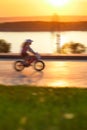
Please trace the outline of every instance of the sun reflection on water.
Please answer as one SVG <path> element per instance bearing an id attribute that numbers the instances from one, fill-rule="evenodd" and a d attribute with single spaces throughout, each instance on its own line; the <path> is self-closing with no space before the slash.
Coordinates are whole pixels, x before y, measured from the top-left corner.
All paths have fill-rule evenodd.
<path id="1" fill-rule="evenodd" d="M 65 80 L 58 80 L 49 84 L 51 85 L 49 86 L 58 87 L 68 87 L 69 86 L 69 82 Z"/>

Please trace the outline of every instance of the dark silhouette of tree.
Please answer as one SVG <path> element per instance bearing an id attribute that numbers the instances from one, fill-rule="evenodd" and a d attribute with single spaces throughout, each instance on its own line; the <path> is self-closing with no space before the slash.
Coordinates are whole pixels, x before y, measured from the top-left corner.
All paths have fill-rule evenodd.
<path id="1" fill-rule="evenodd" d="M 62 46 L 61 51 L 61 53 L 68 54 L 72 53 L 73 54 L 77 54 L 84 53 L 86 51 L 86 47 L 82 44 L 80 43 L 68 42 L 70 43 L 66 43 Z"/>
<path id="2" fill-rule="evenodd" d="M 6 53 L 10 52 L 10 43 L 7 43 L 4 39 L 0 39 L 0 53 Z"/>

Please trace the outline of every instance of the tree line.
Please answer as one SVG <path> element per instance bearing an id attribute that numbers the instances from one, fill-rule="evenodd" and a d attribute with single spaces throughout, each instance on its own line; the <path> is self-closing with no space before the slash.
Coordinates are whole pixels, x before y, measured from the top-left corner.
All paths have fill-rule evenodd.
<path id="1" fill-rule="evenodd" d="M 18 31 L 16 32 L 20 31 L 18 32 L 23 31 L 60 31 L 58 30 L 63 31 L 69 31 L 71 30 L 76 31 L 74 30 L 81 31 L 87 31 L 87 21 L 75 22 L 56 22 L 52 21 L 48 22 L 42 21 L 32 21 L 24 22 L 26 21 L 22 22 L 24 21 L 20 22 L 10 22 L 0 23 L 0 31 Z"/>
<path id="2" fill-rule="evenodd" d="M 65 43 L 60 49 L 59 52 L 56 53 L 67 54 L 78 54 L 85 53 L 86 52 L 86 48 L 84 44 L 75 42 L 70 41 L 72 42 Z M 11 49 L 11 43 L 9 43 L 5 40 L 4 39 L 0 39 L 0 53 L 9 53 Z"/>

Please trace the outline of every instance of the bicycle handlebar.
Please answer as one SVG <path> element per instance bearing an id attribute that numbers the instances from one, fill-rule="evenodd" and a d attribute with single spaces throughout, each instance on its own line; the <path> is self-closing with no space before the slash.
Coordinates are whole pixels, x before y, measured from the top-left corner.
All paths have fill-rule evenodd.
<path id="1" fill-rule="evenodd" d="M 37 59 L 41 59 L 41 57 L 39 53 L 36 53 L 35 55 Z"/>

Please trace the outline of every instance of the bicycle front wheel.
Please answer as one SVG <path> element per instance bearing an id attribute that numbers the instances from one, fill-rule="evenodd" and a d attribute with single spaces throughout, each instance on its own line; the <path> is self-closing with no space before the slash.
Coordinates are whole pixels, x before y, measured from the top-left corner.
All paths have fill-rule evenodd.
<path id="1" fill-rule="evenodd" d="M 44 69 L 45 67 L 45 63 L 41 60 L 37 60 L 39 61 L 35 61 L 34 66 L 34 68 L 36 71 L 40 71 Z"/>

